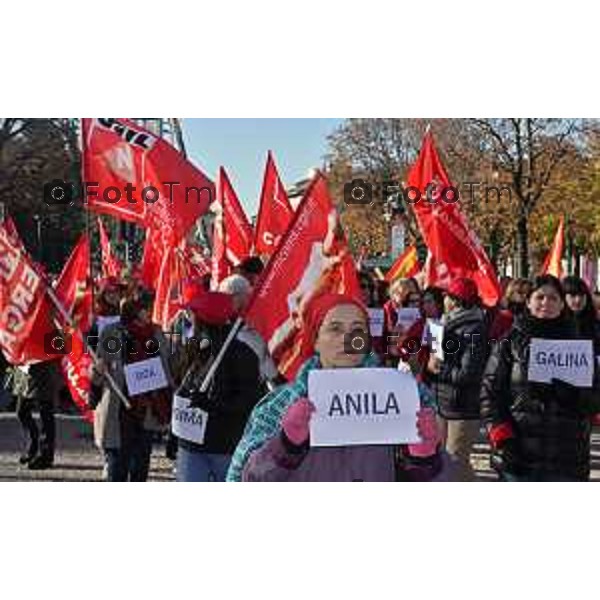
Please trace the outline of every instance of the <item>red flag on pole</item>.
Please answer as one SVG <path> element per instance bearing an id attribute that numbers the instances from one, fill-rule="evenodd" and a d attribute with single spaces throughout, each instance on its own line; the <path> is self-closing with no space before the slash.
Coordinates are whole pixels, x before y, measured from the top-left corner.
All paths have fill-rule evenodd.
<path id="1" fill-rule="evenodd" d="M 54 358 L 44 352 L 44 337 L 53 331 L 51 320 L 52 311 L 45 294 L 46 284 L 38 272 L 34 263 L 25 251 L 22 242 L 16 235 L 16 229 L 10 234 L 4 222 L 0 226 L 0 345 L 8 362 L 14 365 L 25 365 Z"/>
<path id="2" fill-rule="evenodd" d="M 354 261 L 347 246 L 334 205 L 329 195 L 325 178 L 319 173 L 312 182 L 297 210 L 293 221 L 260 279 L 244 317 L 245 321 L 258 331 L 267 342 L 270 351 L 281 373 L 291 380 L 306 357 L 301 354 L 302 342 L 302 329 L 298 326 L 302 309 L 311 298 L 323 292 L 346 293 L 361 297 Z"/>
<path id="3" fill-rule="evenodd" d="M 412 204 L 421 232 L 431 254 L 433 263 L 428 266 L 431 277 L 428 284 L 446 288 L 448 278 L 463 277 L 471 278 L 477 285 L 480 297 L 485 304 L 492 306 L 496 304 L 502 295 L 495 271 L 475 233 L 470 229 L 466 219 L 459 207 L 457 190 L 453 188 L 435 148 L 431 132 L 427 132 L 418 158 L 411 170 L 408 180 L 408 187 L 420 192 L 420 200 Z M 413 192 L 409 188 L 409 196 Z M 411 195 L 411 201 L 416 200 Z"/>
<path id="4" fill-rule="evenodd" d="M 205 213 L 215 198 L 214 183 L 166 141 L 126 119 L 82 119 L 82 139 L 83 180 L 88 183 L 87 198 L 90 209 L 136 223 L 142 226 L 162 231 L 165 239 L 173 246 L 180 242 L 198 218 Z"/>
<path id="5" fill-rule="evenodd" d="M 548 274 L 553 275 L 558 278 L 562 278 L 563 273 L 562 266 L 562 258 L 564 250 L 564 217 L 561 216 L 559 223 L 552 246 L 545 259 L 541 269 L 541 275 Z"/>
<path id="6" fill-rule="evenodd" d="M 123 268 L 120 262 L 114 254 L 111 245 L 110 240 L 101 218 L 98 216 L 98 224 L 102 258 L 102 276 L 105 278 L 111 277 L 120 278 L 122 273 Z"/>
<path id="7" fill-rule="evenodd" d="M 282 237 L 286 232 L 293 218 L 294 214 L 285 189 L 282 184 L 271 152 L 269 150 L 265 173 L 255 234 L 254 250 L 257 254 L 271 256 L 276 249 Z"/>
<path id="8" fill-rule="evenodd" d="M 251 252 L 253 240 L 253 231 L 224 168 L 220 167 L 217 189 L 217 199 L 213 207 L 216 214 L 213 239 L 213 286 L 215 287 L 231 272 L 231 268 L 240 264 Z"/>

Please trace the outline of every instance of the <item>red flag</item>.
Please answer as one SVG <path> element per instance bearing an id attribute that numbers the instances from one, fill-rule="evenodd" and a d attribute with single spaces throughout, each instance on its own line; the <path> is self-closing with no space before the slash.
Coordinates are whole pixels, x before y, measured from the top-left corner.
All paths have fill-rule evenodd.
<path id="1" fill-rule="evenodd" d="M 98 224 L 100 239 L 102 258 L 102 274 L 104 278 L 113 277 L 120 278 L 122 273 L 123 268 L 120 262 L 112 251 L 110 240 L 103 224 L 102 219 L 98 216 Z"/>
<path id="2" fill-rule="evenodd" d="M 284 187 L 281 182 L 271 153 L 269 150 L 265 173 L 256 228 L 254 249 L 257 254 L 271 256 L 276 249 L 282 237 L 286 232 L 293 218 L 294 214 Z"/>
<path id="3" fill-rule="evenodd" d="M 257 330 L 266 341 L 280 372 L 291 380 L 305 359 L 301 354 L 302 332 L 298 325 L 302 309 L 311 298 L 325 291 L 336 293 L 347 293 L 361 297 L 354 261 L 348 249 L 333 202 L 330 198 L 325 178 L 319 173 L 311 184 L 297 210 L 294 220 L 268 265 L 257 286 L 244 317 L 245 321 Z"/>
<path id="4" fill-rule="evenodd" d="M 552 246 L 544 261 L 541 270 L 541 275 L 548 274 L 553 275 L 558 278 L 562 278 L 562 259 L 564 248 L 564 217 L 561 216 Z"/>
<path id="5" fill-rule="evenodd" d="M 52 359 L 44 350 L 44 336 L 54 331 L 50 319 L 52 311 L 45 293 L 46 284 L 38 273 L 34 264 L 23 248 L 22 242 L 15 235 L 11 235 L 3 222 L 0 226 L 0 345 L 8 362 L 14 365 L 22 365 Z"/>
<path id="6" fill-rule="evenodd" d="M 82 119 L 83 149 L 82 155 L 84 180 L 89 184 L 97 182 L 97 187 L 89 185 L 87 193 L 89 207 L 93 210 L 137 223 L 142 226 L 162 231 L 166 242 L 174 247 L 182 239 L 199 216 L 203 215 L 214 200 L 214 184 L 166 141 L 126 119 Z"/>
<path id="7" fill-rule="evenodd" d="M 181 292 L 182 282 L 189 276 L 189 272 L 185 269 L 185 262 L 182 258 L 182 252 L 181 248 L 168 248 L 162 253 L 156 288 L 153 312 L 153 321 L 162 327 L 165 331 L 169 329 L 176 318 L 181 308 Z"/>
<path id="8" fill-rule="evenodd" d="M 418 274 L 421 270 L 421 266 L 418 259 L 416 246 L 411 245 L 398 257 L 385 276 L 385 281 L 390 282 L 398 278 L 411 278 Z"/>
<path id="9" fill-rule="evenodd" d="M 226 173 L 225 168 L 220 168 L 217 189 L 217 199 L 213 207 L 216 213 L 213 240 L 213 287 L 231 273 L 231 268 L 240 264 L 251 252 L 253 240 L 253 231 L 236 194 Z"/>
<path id="10" fill-rule="evenodd" d="M 492 306 L 496 304 L 502 295 L 496 274 L 479 240 L 468 224 L 458 205 L 458 193 L 452 186 L 435 148 L 432 135 L 429 131 L 425 136 L 419 156 L 410 173 L 408 181 L 409 187 L 420 191 L 421 197 L 419 201 L 412 204 L 421 232 L 431 254 L 436 266 L 429 284 L 445 288 L 448 277 L 469 277 L 477 284 L 480 297 L 485 304 Z"/>
<path id="11" fill-rule="evenodd" d="M 55 292 L 57 297 L 69 315 L 80 320 L 79 325 L 86 332 L 91 326 L 92 315 L 91 296 L 91 291 L 89 283 L 90 246 L 88 237 L 85 233 L 80 238 L 65 265 L 57 282 Z"/>
<path id="12" fill-rule="evenodd" d="M 91 378 L 92 360 L 90 355 L 85 350 L 84 340 L 80 329 L 72 331 L 72 345 L 71 352 L 65 355 L 61 360 L 61 369 L 68 386 L 72 399 L 84 418 L 89 422 L 93 422 L 93 412 L 89 407 L 89 396 L 91 388 Z"/>

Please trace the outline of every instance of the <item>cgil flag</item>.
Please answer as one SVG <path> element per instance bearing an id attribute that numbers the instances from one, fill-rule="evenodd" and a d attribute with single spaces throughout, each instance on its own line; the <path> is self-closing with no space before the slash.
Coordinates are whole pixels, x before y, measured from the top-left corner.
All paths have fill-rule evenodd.
<path id="1" fill-rule="evenodd" d="M 464 277 L 472 279 L 477 285 L 480 297 L 484 303 L 490 306 L 496 305 L 502 294 L 495 271 L 475 233 L 471 230 L 464 215 L 460 209 L 458 201 L 458 191 L 453 187 L 437 153 L 431 132 L 426 132 L 418 159 L 411 169 L 408 180 L 409 189 L 418 190 L 421 195 L 420 200 L 413 203 L 413 208 L 422 235 L 431 255 L 425 269 L 428 277 L 425 285 L 446 288 L 451 278 Z"/>
<path id="2" fill-rule="evenodd" d="M 244 316 L 244 320 L 260 334 L 266 342 L 281 374 L 291 380 L 306 357 L 301 352 L 303 333 L 300 324 L 303 309 L 311 298 L 324 292 L 353 294 L 360 299 L 360 293 L 354 261 L 350 253 L 333 203 L 330 197 L 325 178 L 319 173 L 312 182 L 298 208 L 294 219 L 259 281 Z"/>
<path id="3" fill-rule="evenodd" d="M 294 212 L 292 208 L 287 194 L 280 178 L 271 152 L 269 150 L 266 166 L 254 239 L 254 250 L 256 254 L 270 256 L 274 253 L 282 237 L 287 231 L 294 216 Z"/>
<path id="4" fill-rule="evenodd" d="M 166 244 L 176 246 L 184 237 L 199 217 L 206 213 L 215 196 L 214 183 L 166 141 L 126 119 L 82 119 L 82 151 L 83 179 L 88 185 L 86 197 L 90 209 L 138 224 L 143 227 L 161 231 Z"/>
<path id="5" fill-rule="evenodd" d="M 100 217 L 98 217 L 98 225 L 101 249 L 102 261 L 102 274 L 103 278 L 113 277 L 120 278 L 122 273 L 123 267 L 122 265 L 113 252 L 108 234 Z"/>
<path id="6" fill-rule="evenodd" d="M 225 169 L 221 166 L 217 184 L 217 198 L 212 208 L 216 215 L 213 232 L 213 264 L 212 268 L 213 278 L 213 287 L 217 287 L 218 283 L 230 274 L 232 267 L 237 266 L 251 254 L 253 239 L 253 231 L 230 181 Z"/>

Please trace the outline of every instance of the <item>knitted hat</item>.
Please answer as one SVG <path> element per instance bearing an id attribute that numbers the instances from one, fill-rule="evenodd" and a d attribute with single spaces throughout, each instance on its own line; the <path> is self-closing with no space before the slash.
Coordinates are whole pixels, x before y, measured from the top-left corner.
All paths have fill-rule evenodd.
<path id="1" fill-rule="evenodd" d="M 188 307 L 199 321 L 209 325 L 223 325 L 234 317 L 235 313 L 232 295 L 218 292 L 205 292 L 201 295 L 195 296 L 188 305 Z"/>

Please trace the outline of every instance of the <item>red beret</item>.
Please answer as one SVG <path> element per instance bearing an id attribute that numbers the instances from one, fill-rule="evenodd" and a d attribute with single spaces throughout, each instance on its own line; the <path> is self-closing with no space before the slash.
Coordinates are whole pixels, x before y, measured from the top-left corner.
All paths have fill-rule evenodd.
<path id="1" fill-rule="evenodd" d="M 197 319 L 202 322 L 211 325 L 223 325 L 232 319 L 236 314 L 233 303 L 233 298 L 231 295 L 217 292 L 206 292 L 196 296 L 186 305 L 194 314 Z"/>

